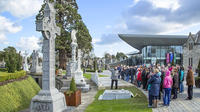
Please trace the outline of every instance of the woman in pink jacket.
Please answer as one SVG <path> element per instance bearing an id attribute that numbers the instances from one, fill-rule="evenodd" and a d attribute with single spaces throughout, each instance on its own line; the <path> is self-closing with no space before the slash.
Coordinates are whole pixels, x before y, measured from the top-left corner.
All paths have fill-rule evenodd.
<path id="1" fill-rule="evenodd" d="M 165 74 L 164 82 L 163 83 L 163 87 L 165 91 L 164 94 L 164 99 L 163 97 L 164 102 L 164 106 L 169 106 L 170 102 L 171 94 L 171 90 L 173 83 L 172 76 L 171 78 L 171 73 L 168 69 Z"/>

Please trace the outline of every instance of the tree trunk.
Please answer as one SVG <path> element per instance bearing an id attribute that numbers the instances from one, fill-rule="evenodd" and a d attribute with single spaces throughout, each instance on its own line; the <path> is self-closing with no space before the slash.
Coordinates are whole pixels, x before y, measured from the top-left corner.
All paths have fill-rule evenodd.
<path id="1" fill-rule="evenodd" d="M 60 69 L 64 69 L 65 71 L 66 67 L 66 51 L 64 50 L 59 50 L 59 67 Z"/>

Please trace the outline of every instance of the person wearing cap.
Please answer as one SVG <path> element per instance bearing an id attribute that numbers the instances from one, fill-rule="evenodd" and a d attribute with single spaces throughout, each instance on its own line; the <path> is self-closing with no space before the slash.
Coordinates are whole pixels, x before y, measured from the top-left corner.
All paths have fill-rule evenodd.
<path id="1" fill-rule="evenodd" d="M 189 69 L 186 77 L 186 84 L 188 87 L 188 96 L 186 100 L 192 100 L 193 95 L 193 91 L 194 79 L 194 74 L 192 70 L 192 67 L 190 66 L 187 68 Z"/>

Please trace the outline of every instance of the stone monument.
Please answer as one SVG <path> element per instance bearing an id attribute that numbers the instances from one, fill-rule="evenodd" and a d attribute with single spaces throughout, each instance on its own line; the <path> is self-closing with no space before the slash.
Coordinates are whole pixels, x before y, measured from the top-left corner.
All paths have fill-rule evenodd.
<path id="1" fill-rule="evenodd" d="M 98 87 L 102 86 L 102 85 L 99 80 L 99 77 L 97 69 L 95 73 L 96 74 L 92 74 L 91 79 Z"/>
<path id="2" fill-rule="evenodd" d="M 24 61 L 24 69 L 23 67 L 24 71 L 29 71 L 27 60 L 28 53 L 25 51 L 24 56 L 25 54 Z"/>
<path id="3" fill-rule="evenodd" d="M 39 57 L 38 51 L 33 50 L 33 52 L 31 56 L 32 56 L 32 60 L 31 73 L 37 73 L 39 70 L 38 59 L 38 55 Z"/>
<path id="4" fill-rule="evenodd" d="M 42 90 L 32 99 L 31 104 L 30 111 L 33 112 L 62 112 L 66 110 L 67 108 L 65 99 L 64 94 L 58 91 L 55 87 L 55 42 L 56 34 L 60 35 L 60 28 L 56 26 L 55 19 L 55 14 L 54 3 L 50 3 L 49 0 L 46 0 L 45 5 L 44 11 L 44 15 L 38 20 L 36 22 L 36 29 L 37 31 L 41 31 L 44 38 L 43 39 L 43 46 L 42 50 L 43 54 L 43 66 L 42 85 Z"/>
<path id="5" fill-rule="evenodd" d="M 67 68 L 66 72 L 67 71 L 66 75 L 68 76 L 66 77 L 71 77 L 75 76 L 75 74 L 77 67 L 76 53 L 77 45 L 78 47 L 76 36 L 77 31 L 76 30 L 72 30 L 71 34 L 72 44 L 71 42 L 72 54 L 72 60 L 68 63 L 66 68 Z"/>
<path id="6" fill-rule="evenodd" d="M 89 91 L 89 85 L 87 84 L 86 83 L 83 76 L 83 71 L 81 69 L 81 59 L 82 55 L 81 57 L 82 52 L 81 54 L 81 49 L 78 49 L 78 58 L 77 65 L 77 69 L 75 73 L 74 77 L 77 87 L 78 88 L 85 92 Z"/>
<path id="7" fill-rule="evenodd" d="M 0 68 L 6 68 L 6 64 L 4 60 L 4 57 L 3 60 L 0 64 Z"/>

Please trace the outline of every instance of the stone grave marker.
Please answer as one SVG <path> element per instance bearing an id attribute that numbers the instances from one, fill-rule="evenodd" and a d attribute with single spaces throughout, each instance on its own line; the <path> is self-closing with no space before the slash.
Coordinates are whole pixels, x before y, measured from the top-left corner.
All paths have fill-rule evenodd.
<path id="1" fill-rule="evenodd" d="M 128 99 L 134 97 L 134 96 L 130 91 L 126 90 L 122 90 L 124 89 L 120 90 L 105 90 L 103 94 L 101 95 L 100 95 L 98 99 L 101 100 L 111 100 L 124 99 Z"/>

